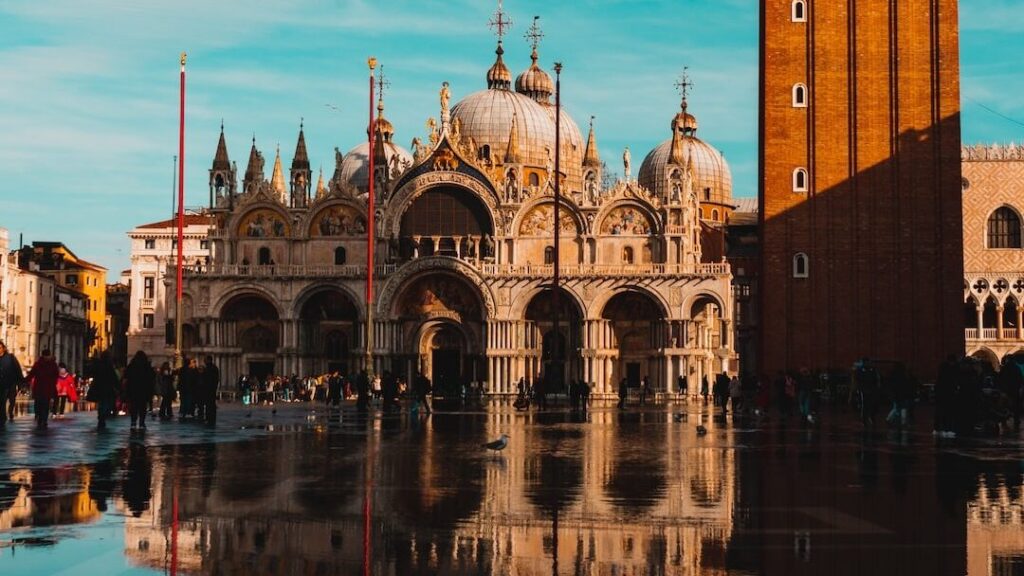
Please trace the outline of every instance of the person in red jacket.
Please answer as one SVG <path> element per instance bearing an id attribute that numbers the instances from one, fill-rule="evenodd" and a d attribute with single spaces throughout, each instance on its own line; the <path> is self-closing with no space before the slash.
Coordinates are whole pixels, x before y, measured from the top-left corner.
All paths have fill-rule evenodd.
<path id="1" fill-rule="evenodd" d="M 27 376 L 31 384 L 34 401 L 34 409 L 38 428 L 47 428 L 51 403 L 57 394 L 58 366 L 52 357 L 49 349 L 44 349 L 41 356 L 32 367 Z"/>
<path id="2" fill-rule="evenodd" d="M 56 418 L 63 418 L 67 403 L 70 402 L 73 404 L 78 401 L 77 388 L 77 377 L 68 371 L 64 363 L 58 364 L 58 378 L 56 391 L 57 395 L 53 405 L 53 413 Z"/>

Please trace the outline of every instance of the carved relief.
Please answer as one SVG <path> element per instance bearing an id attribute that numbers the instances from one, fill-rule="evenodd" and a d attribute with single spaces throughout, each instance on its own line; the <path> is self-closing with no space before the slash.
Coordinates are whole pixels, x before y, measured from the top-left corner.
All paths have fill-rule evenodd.
<path id="1" fill-rule="evenodd" d="M 433 163 L 433 169 L 439 171 L 453 171 L 457 169 L 459 165 L 459 161 L 451 149 L 447 148 L 436 151 Z"/>
<path id="2" fill-rule="evenodd" d="M 480 306 L 478 300 L 471 290 L 461 282 L 452 278 L 434 275 L 421 278 L 415 281 L 404 290 L 400 308 L 400 315 L 411 317 L 432 317 L 449 316 L 454 313 L 463 318 L 480 318 Z"/>

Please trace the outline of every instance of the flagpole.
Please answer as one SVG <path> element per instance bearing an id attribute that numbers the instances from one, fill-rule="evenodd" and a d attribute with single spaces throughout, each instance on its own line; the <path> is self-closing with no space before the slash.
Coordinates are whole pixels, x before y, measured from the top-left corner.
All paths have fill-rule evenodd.
<path id="1" fill-rule="evenodd" d="M 367 270 L 366 293 L 366 338 L 365 365 L 368 377 L 372 377 L 374 371 L 373 360 L 373 303 L 374 299 L 373 286 L 374 262 L 375 208 L 375 195 L 374 191 L 375 171 L 375 154 L 374 93 L 376 58 L 370 56 L 368 60 L 369 74 L 369 106 L 368 151 L 369 163 L 367 213 Z"/>
<path id="2" fill-rule="evenodd" d="M 552 366 L 557 367 L 553 376 L 559 378 L 556 389 L 560 389 L 564 384 L 564 367 L 563 363 L 560 329 L 560 211 L 561 204 L 560 195 L 560 74 L 562 67 L 561 62 L 555 62 L 554 67 L 556 74 L 555 107 L 555 143 L 554 166 L 554 234 L 553 269 L 553 292 L 552 297 L 553 309 L 553 323 L 554 331 Z"/>
<path id="3" fill-rule="evenodd" d="M 179 133 L 177 222 L 176 289 L 175 338 L 175 366 L 180 369 L 182 365 L 182 344 L 183 322 L 182 314 L 183 280 L 183 240 L 184 218 L 184 177 L 185 155 L 185 98 L 186 80 L 185 69 L 187 54 L 182 52 L 180 58 L 180 100 Z"/>

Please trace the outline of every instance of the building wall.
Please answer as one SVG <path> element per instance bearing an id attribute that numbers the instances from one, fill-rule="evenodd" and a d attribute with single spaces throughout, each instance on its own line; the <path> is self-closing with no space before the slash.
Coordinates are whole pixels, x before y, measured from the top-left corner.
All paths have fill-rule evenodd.
<path id="1" fill-rule="evenodd" d="M 26 369 L 31 366 L 42 351 L 53 346 L 54 326 L 54 298 L 55 284 L 52 279 L 37 272 L 19 269 L 14 275 L 13 290 L 8 296 L 14 320 L 9 327 L 8 347 Z"/>
<path id="2" fill-rule="evenodd" d="M 87 331 L 87 315 L 88 299 L 82 294 L 70 289 L 55 285 L 54 304 L 54 324 L 53 353 L 57 362 L 64 363 L 72 373 L 81 374 L 83 370 L 86 351 L 85 339 Z"/>
<path id="3" fill-rule="evenodd" d="M 806 2 L 806 22 L 794 22 L 792 0 L 762 1 L 761 132 L 762 327 L 762 367 L 766 370 L 847 367 L 859 356 L 907 360 L 918 375 L 931 376 L 944 354 L 963 349 L 963 335 L 957 319 L 961 301 L 958 287 L 962 273 L 962 236 L 959 151 L 959 103 L 957 5 L 954 0 L 892 2 L 880 0 L 853 0 L 844 3 Z M 793 278 L 793 257 L 800 252 L 809 256 L 809 277 Z M 808 191 L 795 193 L 792 176 L 798 167 L 808 171 Z M 794 107 L 793 88 L 799 82 L 807 87 L 807 107 Z"/>

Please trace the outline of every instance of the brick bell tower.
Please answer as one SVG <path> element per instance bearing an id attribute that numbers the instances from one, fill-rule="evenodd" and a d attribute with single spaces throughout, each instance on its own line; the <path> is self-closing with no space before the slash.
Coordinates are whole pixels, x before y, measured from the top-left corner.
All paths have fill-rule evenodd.
<path id="1" fill-rule="evenodd" d="M 761 0 L 760 149 L 759 199 L 762 258 L 761 323 L 761 364 L 766 372 L 798 368 L 848 370 L 858 357 L 905 361 L 918 377 L 932 379 L 943 356 L 965 349 L 961 318 L 963 280 L 957 0 Z"/>

